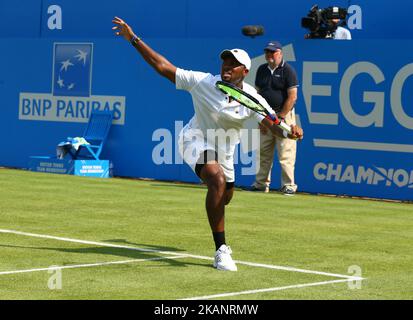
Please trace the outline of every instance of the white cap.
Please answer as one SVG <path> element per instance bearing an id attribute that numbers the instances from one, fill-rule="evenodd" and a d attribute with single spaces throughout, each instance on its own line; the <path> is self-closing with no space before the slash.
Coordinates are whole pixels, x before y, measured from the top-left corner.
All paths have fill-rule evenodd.
<path id="1" fill-rule="evenodd" d="M 251 60 L 247 52 L 241 49 L 234 48 L 236 49 L 227 49 L 222 51 L 220 55 L 221 59 L 224 58 L 225 55 L 229 54 L 235 57 L 236 60 L 242 64 L 249 70 L 251 67 Z"/>

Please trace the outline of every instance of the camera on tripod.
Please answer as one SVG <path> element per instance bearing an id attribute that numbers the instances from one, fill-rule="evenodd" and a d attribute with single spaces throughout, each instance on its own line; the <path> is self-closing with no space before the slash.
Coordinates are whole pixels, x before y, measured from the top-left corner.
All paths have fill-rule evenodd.
<path id="1" fill-rule="evenodd" d="M 342 20 L 340 25 L 345 25 L 345 21 L 347 14 L 347 9 L 338 7 L 329 7 L 322 9 L 319 8 L 318 5 L 314 5 L 310 10 L 306 17 L 303 17 L 301 21 L 301 26 L 304 28 L 309 29 L 310 33 L 305 38 L 320 39 L 333 39 L 334 33 L 339 25 L 331 21 L 334 19 Z"/>

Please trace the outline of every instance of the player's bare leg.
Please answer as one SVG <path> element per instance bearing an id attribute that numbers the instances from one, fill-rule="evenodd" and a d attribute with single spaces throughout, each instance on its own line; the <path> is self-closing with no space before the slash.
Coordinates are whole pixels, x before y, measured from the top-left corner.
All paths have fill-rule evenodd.
<path id="1" fill-rule="evenodd" d="M 223 232 L 225 227 L 225 221 L 224 217 L 225 213 L 226 187 L 226 180 L 222 169 L 220 165 L 215 161 L 211 161 L 204 165 L 201 171 L 201 179 L 207 184 L 208 190 L 206 198 L 206 208 L 209 221 L 212 232 Z"/>
<path id="2" fill-rule="evenodd" d="M 215 254 L 214 267 L 220 270 L 236 271 L 237 268 L 231 257 L 232 250 L 225 244 L 225 205 L 231 200 L 233 192 L 233 188 L 226 190 L 226 181 L 224 173 L 220 165 L 215 161 L 210 161 L 203 166 L 200 173 L 201 179 L 207 184 L 208 190 L 206 198 L 206 208 L 209 221 L 217 250 Z"/>

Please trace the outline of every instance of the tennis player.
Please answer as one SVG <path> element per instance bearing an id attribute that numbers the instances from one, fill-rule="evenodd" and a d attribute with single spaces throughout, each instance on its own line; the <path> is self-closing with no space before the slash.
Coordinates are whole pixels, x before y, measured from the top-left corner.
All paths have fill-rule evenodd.
<path id="1" fill-rule="evenodd" d="M 230 101 L 227 96 L 215 87 L 215 83 L 220 80 L 232 83 L 256 98 L 269 110 L 271 110 L 264 98 L 259 95 L 253 87 L 243 82 L 251 66 L 251 61 L 247 53 L 242 49 L 223 50 L 219 56 L 222 60 L 221 73 L 215 76 L 208 73 L 189 71 L 176 67 L 164 57 L 148 46 L 141 38 L 137 37 L 130 26 L 122 19 L 115 17 L 112 22 L 116 25 L 112 28 L 117 36 L 121 36 L 131 43 L 147 63 L 151 66 L 160 74 L 175 84 L 176 88 L 188 91 L 192 96 L 195 114 L 186 126 L 181 131 L 179 141 L 179 150 L 184 160 L 207 186 L 206 209 L 215 244 L 215 257 L 213 266 L 219 270 L 237 271 L 237 267 L 231 256 L 232 252 L 225 239 L 225 207 L 231 200 L 234 190 L 234 171 L 233 156 L 236 145 L 240 140 L 240 131 L 246 120 L 252 117 L 271 130 L 274 135 L 283 136 L 283 131 L 269 119 L 256 113 L 234 101 Z M 289 138 L 302 139 L 304 130 L 294 125 Z"/>

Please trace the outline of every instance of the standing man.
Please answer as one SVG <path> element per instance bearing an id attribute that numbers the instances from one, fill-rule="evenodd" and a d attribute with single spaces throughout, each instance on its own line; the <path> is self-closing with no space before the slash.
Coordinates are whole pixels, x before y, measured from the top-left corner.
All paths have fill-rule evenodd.
<path id="1" fill-rule="evenodd" d="M 297 92 L 298 82 L 296 73 L 293 67 L 283 60 L 282 45 L 277 41 L 270 41 L 264 49 L 265 57 L 267 63 L 260 66 L 257 71 L 255 85 L 259 94 L 264 97 L 275 113 L 289 125 L 296 125 L 294 106 L 297 99 Z M 295 183 L 294 174 L 296 155 L 296 141 L 282 137 L 272 135 L 264 126 L 260 125 L 260 149 L 258 162 L 259 168 L 256 178 L 251 190 L 269 192 L 271 180 L 271 174 L 274 158 L 274 150 L 276 146 L 279 161 L 281 168 L 281 191 L 286 195 L 294 195 L 297 189 L 297 185 Z"/>
<path id="2" fill-rule="evenodd" d="M 184 160 L 201 180 L 207 185 L 206 210 L 216 249 L 213 266 L 219 270 L 237 271 L 237 267 L 232 259 L 230 247 L 226 245 L 225 234 L 225 207 L 230 201 L 233 195 L 235 179 L 234 175 L 233 156 L 235 147 L 239 142 L 240 130 L 243 126 L 245 120 L 252 117 L 275 134 L 282 135 L 282 130 L 270 120 L 244 107 L 237 102 L 231 100 L 214 85 L 219 80 L 227 81 L 241 88 L 258 99 L 269 108 L 264 99 L 258 95 L 255 89 L 243 82 L 251 65 L 251 61 L 247 53 L 242 49 L 223 50 L 220 55 L 222 62 L 220 75 L 214 75 L 207 73 L 190 71 L 178 68 L 161 55 L 148 46 L 141 38 L 137 37 L 130 26 L 120 18 L 116 17 L 112 21 L 115 25 L 112 29 L 116 31 L 116 35 L 124 37 L 138 52 L 146 62 L 160 74 L 176 85 L 176 88 L 188 91 L 192 96 L 195 114 L 188 124 L 181 130 L 179 142 L 179 150 Z M 303 135 L 302 129 L 296 126 L 291 126 L 292 132 L 288 137 L 301 139 Z M 219 133 L 225 136 L 220 139 Z M 197 51 L 191 54 L 199 54 Z M 218 143 L 216 139 L 218 134 Z"/>
<path id="3" fill-rule="evenodd" d="M 333 34 L 333 39 L 336 40 L 350 40 L 352 39 L 351 34 L 349 30 L 345 28 L 340 25 L 340 19 L 334 19 L 330 20 L 330 22 L 332 25 L 336 27 L 336 29 Z"/>

